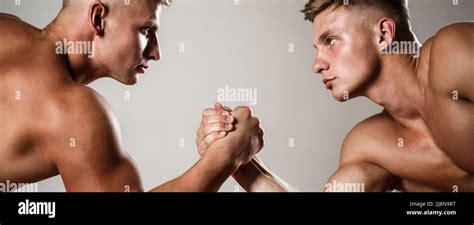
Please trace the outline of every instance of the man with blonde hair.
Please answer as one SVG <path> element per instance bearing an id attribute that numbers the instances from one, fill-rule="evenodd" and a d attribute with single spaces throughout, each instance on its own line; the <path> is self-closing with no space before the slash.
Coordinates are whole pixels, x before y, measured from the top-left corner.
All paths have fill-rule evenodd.
<path id="1" fill-rule="evenodd" d="M 136 84 L 139 73 L 144 73 L 150 60 L 156 61 L 161 58 L 157 34 L 159 26 L 159 13 L 162 6 L 170 4 L 170 0 L 137 0 L 133 1 L 111 0 L 64 0 L 62 9 L 57 17 L 45 29 L 38 29 L 11 15 L 0 14 L 0 26 L 3 30 L 0 38 L 0 108 L 2 113 L 0 119 L 0 182 L 25 183 L 36 182 L 56 175 L 60 175 L 67 191 L 91 191 L 112 192 L 143 191 L 139 174 L 131 158 L 122 146 L 118 121 L 104 98 L 85 85 L 106 76 L 127 85 Z M 263 133 L 257 118 L 253 117 L 249 108 L 241 107 L 218 118 L 227 123 L 229 128 L 235 131 L 218 140 L 198 162 L 182 175 L 150 191 L 217 191 L 223 183 L 239 166 L 248 162 L 263 146 Z"/>

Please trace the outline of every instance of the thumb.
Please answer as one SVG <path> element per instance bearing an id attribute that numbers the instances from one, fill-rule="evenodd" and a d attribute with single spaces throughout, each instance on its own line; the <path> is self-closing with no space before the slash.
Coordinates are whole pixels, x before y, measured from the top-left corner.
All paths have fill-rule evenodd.
<path id="1" fill-rule="evenodd" d="M 221 103 L 217 102 L 215 104 L 215 109 L 218 111 L 226 111 L 230 112 L 232 111 L 231 109 L 227 107 L 222 105 Z"/>

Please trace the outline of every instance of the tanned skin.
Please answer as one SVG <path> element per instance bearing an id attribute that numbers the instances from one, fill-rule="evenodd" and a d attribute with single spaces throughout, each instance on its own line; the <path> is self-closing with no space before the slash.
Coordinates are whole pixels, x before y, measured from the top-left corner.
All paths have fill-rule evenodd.
<path id="1" fill-rule="evenodd" d="M 106 100 L 86 85 L 100 78 L 108 77 L 128 85 L 136 84 L 139 73 L 143 73 L 148 67 L 148 62 L 161 59 L 157 35 L 159 24 L 159 15 L 162 5 L 156 0 L 131 1 L 129 5 L 124 5 L 123 1 L 107 0 L 91 0 L 81 1 L 65 0 L 63 8 L 57 17 L 45 29 L 38 29 L 24 22 L 14 15 L 0 14 L 0 25 L 2 32 L 0 41 L 0 182 L 30 183 L 60 175 L 67 191 L 91 191 L 108 192 L 143 191 L 139 174 L 133 161 L 122 146 L 119 125 L 115 116 Z M 234 132 L 222 134 L 196 163 L 182 175 L 150 191 L 217 191 L 223 183 L 240 165 L 247 164 L 263 145 L 263 133 L 257 118 L 253 117 L 249 108 L 239 107 L 231 113 L 222 116 Z M 94 57 L 84 54 L 56 54 L 57 42 L 65 40 L 71 41 L 86 41 L 95 43 Z"/>
<path id="2" fill-rule="evenodd" d="M 339 168 L 329 179 L 327 183 L 363 183 L 366 191 L 388 191 L 393 189 L 412 192 L 421 191 L 474 191 L 474 63 L 474 23 L 465 22 L 454 24 L 444 27 L 422 45 L 419 57 L 413 57 L 417 54 L 382 54 L 381 50 L 385 49 L 395 41 L 407 37 L 396 37 L 396 24 L 393 20 L 375 9 L 366 9 L 362 14 L 355 9 L 340 7 L 336 9 L 325 10 L 315 18 L 313 25 L 314 31 L 314 47 L 318 50 L 313 69 L 314 73 L 322 76 L 324 84 L 336 100 L 341 101 L 363 96 L 384 108 L 382 112 L 364 120 L 355 126 L 345 138 L 341 152 Z M 275 191 L 290 190 L 286 184 L 270 172 L 261 168 L 254 163 L 245 167 L 245 173 L 239 173 L 238 181 L 252 187 L 252 190 Z M 205 135 L 209 133 L 209 125 L 201 127 Z M 412 36 L 416 42 L 414 35 L 411 31 L 404 36 Z M 333 189 L 325 188 L 325 191 L 338 191 Z M 202 148 L 213 145 L 205 143 Z M 205 136 L 197 142 L 206 140 Z"/>

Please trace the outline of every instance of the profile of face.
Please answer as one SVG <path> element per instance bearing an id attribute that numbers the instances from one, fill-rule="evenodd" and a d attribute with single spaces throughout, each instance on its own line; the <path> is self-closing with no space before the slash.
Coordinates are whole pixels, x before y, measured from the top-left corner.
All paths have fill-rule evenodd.
<path id="1" fill-rule="evenodd" d="M 313 67 L 313 71 L 322 75 L 324 86 L 331 91 L 334 98 L 339 101 L 344 101 L 364 94 L 368 86 L 378 73 L 380 66 L 380 56 L 379 52 L 380 41 L 376 28 L 376 20 L 370 17 L 374 17 L 372 10 L 360 11 L 342 6 L 335 9 L 328 9 L 317 15 L 313 23 L 314 35 L 313 44 L 316 49 L 316 58 Z"/>
<path id="2" fill-rule="evenodd" d="M 94 17 L 102 17 L 103 34 L 95 36 L 94 40 L 96 47 L 96 61 L 106 72 L 112 78 L 126 85 L 133 85 L 137 83 L 138 79 L 138 74 L 144 73 L 148 66 L 148 61 L 153 60 L 158 61 L 161 55 L 157 34 L 159 26 L 159 14 L 161 10 L 161 5 L 155 0 L 142 0 L 140 1 L 129 1 L 129 4 L 124 4 L 128 1 L 116 1 L 121 3 L 116 3 L 104 12 L 101 11 L 100 6 L 91 7 L 91 11 L 97 10 L 97 15 Z"/>

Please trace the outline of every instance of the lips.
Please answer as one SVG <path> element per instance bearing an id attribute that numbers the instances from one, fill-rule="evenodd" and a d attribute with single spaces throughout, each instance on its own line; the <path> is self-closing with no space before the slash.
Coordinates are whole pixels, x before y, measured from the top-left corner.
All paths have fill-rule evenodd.
<path id="1" fill-rule="evenodd" d="M 136 68 L 139 73 L 145 73 L 145 71 L 148 67 L 148 65 L 138 65 Z"/>
<path id="2" fill-rule="evenodd" d="M 324 78 L 323 81 L 323 83 L 326 87 L 327 88 L 329 89 L 331 86 L 332 81 L 336 79 L 337 78 L 333 78 L 327 79 L 329 78 Z"/>

